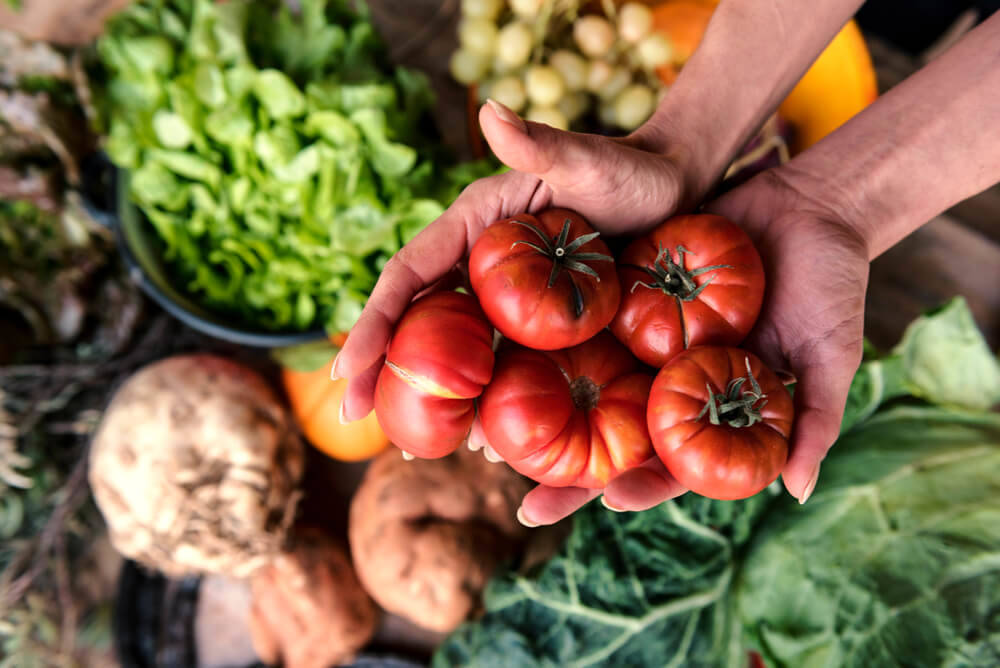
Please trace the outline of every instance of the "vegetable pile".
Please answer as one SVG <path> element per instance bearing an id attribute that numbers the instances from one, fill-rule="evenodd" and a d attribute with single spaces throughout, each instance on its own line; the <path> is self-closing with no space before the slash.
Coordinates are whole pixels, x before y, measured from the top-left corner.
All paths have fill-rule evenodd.
<path id="1" fill-rule="evenodd" d="M 469 437 L 477 418 L 489 457 L 504 460 L 517 471 L 542 484 L 600 489 L 619 474 L 658 456 L 678 481 L 694 492 L 719 500 L 751 497 L 775 480 L 785 464 L 793 418 L 791 397 L 776 375 L 751 353 L 736 348 L 753 327 L 762 305 L 765 279 L 761 259 L 744 230 L 725 218 L 704 214 L 673 217 L 626 247 L 616 261 L 600 237 L 578 213 L 555 208 L 495 222 L 486 229 L 469 253 L 469 280 L 475 296 L 442 291 L 416 300 L 397 325 L 376 387 L 375 415 L 390 439 L 409 456 L 439 457 L 454 451 Z M 493 326 L 504 337 L 494 356 L 488 347 Z"/>
<path id="2" fill-rule="evenodd" d="M 108 153 L 117 165 L 129 171 L 129 191 L 162 241 L 162 255 L 175 281 L 205 306 L 254 326 L 283 331 L 325 326 L 330 331 L 346 331 L 353 325 L 386 259 L 439 214 L 464 184 L 492 168 L 483 163 L 445 169 L 441 149 L 427 138 L 433 135 L 427 113 L 433 97 L 424 75 L 389 65 L 368 15 L 355 12 L 345 0 L 303 0 L 297 13 L 278 0 L 214 2 L 210 0 L 144 0 L 132 5 L 112 21 L 97 47 L 107 75 L 105 100 L 109 117 Z"/>
<path id="3" fill-rule="evenodd" d="M 1000 402 L 1000 365 L 976 330 L 965 302 L 958 298 L 939 311 L 916 320 L 892 355 L 865 360 L 853 382 L 841 437 L 824 462 L 822 482 L 807 504 L 801 505 L 772 488 L 743 501 L 716 501 L 689 494 L 642 513 L 612 513 L 593 503 L 575 516 L 573 531 L 559 555 L 529 575 L 509 571 L 492 580 L 485 594 L 486 615 L 454 632 L 436 653 L 434 666 L 649 665 L 698 666 L 746 666 L 748 649 L 759 652 L 768 667 L 861 667 L 891 665 L 988 666 L 1000 662 L 1000 627 L 997 623 L 997 596 L 1000 586 L 1000 417 L 988 408 Z"/>

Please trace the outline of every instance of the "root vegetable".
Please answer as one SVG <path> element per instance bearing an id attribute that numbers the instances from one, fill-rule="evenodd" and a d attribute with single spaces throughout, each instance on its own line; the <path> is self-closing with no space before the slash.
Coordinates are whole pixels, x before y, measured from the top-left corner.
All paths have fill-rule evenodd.
<path id="1" fill-rule="evenodd" d="M 290 668 L 324 668 L 349 661 L 373 637 L 379 616 L 378 609 L 358 581 L 346 550 L 320 530 L 311 529 L 299 532 L 295 537 L 292 549 L 255 574 L 251 582 L 253 601 L 250 616 L 250 623 L 255 651 L 265 663 Z"/>
<path id="2" fill-rule="evenodd" d="M 173 577 L 206 572 L 244 577 L 273 557 L 281 548 L 297 501 L 296 486 L 303 469 L 302 445 L 285 411 L 266 382 L 252 370 L 214 355 L 196 354 L 168 358 L 141 369 L 118 390 L 108 408 L 91 445 L 89 479 L 97 503 L 108 524 L 112 543 L 122 554 Z"/>
<path id="3" fill-rule="evenodd" d="M 359 579 L 369 593 L 385 610 L 399 615 L 424 628 L 436 631 L 451 631 L 479 607 L 481 592 L 496 566 L 526 535 L 526 530 L 516 521 L 515 512 L 530 484 L 506 466 L 487 462 L 482 455 L 463 448 L 444 459 L 406 461 L 393 451 L 383 453 L 371 465 L 351 504 L 349 533 L 351 550 Z"/>

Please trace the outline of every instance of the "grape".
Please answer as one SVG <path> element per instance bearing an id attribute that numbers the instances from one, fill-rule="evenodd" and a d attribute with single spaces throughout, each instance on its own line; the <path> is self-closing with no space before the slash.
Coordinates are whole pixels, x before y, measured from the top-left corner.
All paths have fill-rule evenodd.
<path id="1" fill-rule="evenodd" d="M 605 18 L 594 15 L 587 15 L 579 18 L 574 22 L 573 29 L 574 40 L 583 53 L 592 57 L 604 56 L 610 51 L 615 41 L 615 32 L 610 23 Z"/>
<path id="2" fill-rule="evenodd" d="M 490 88 L 490 96 L 497 101 L 518 113 L 526 105 L 526 96 L 525 87 L 520 78 L 513 76 L 505 76 L 495 81 Z"/>
<path id="3" fill-rule="evenodd" d="M 539 12 L 543 0 L 507 0 L 512 10 L 518 17 L 526 19 L 534 19 Z"/>
<path id="4" fill-rule="evenodd" d="M 476 85 L 476 93 L 477 99 L 480 104 L 485 103 L 488 98 L 492 97 L 492 90 L 495 83 L 494 81 L 487 79 L 480 79 Z"/>
<path id="5" fill-rule="evenodd" d="M 532 103 L 541 107 L 550 107 L 556 104 L 565 91 L 565 84 L 559 72 L 552 67 L 544 65 L 535 65 L 528 69 L 525 79 L 527 94 Z"/>
<path id="6" fill-rule="evenodd" d="M 496 42 L 497 56 L 507 66 L 514 68 L 524 65 L 528 60 L 533 46 L 531 29 L 525 23 L 517 22 L 512 22 L 500 29 Z"/>
<path id="7" fill-rule="evenodd" d="M 549 58 L 549 65 L 556 69 L 562 77 L 568 90 L 575 91 L 585 89 L 588 67 L 587 61 L 578 54 L 566 49 L 560 49 L 551 54 Z"/>
<path id="8" fill-rule="evenodd" d="M 649 6 L 634 2 L 628 2 L 619 9 L 618 22 L 618 33 L 626 42 L 637 43 L 650 32 L 652 28 L 653 16 Z"/>
<path id="9" fill-rule="evenodd" d="M 590 96 L 585 93 L 580 91 L 567 93 L 557 104 L 557 108 L 567 119 L 571 123 L 578 119 L 581 115 L 587 111 L 590 106 L 591 102 Z"/>
<path id="10" fill-rule="evenodd" d="M 569 122 L 565 115 L 557 109 L 550 107 L 544 107 L 532 106 L 524 117 L 528 120 L 545 124 L 558 129 L 564 130 L 568 130 L 569 126 Z"/>
<path id="11" fill-rule="evenodd" d="M 471 85 L 487 73 L 488 61 L 482 54 L 462 48 L 460 48 L 452 54 L 449 65 L 450 71 L 455 80 L 464 85 Z"/>
<path id="12" fill-rule="evenodd" d="M 463 15 L 471 18 L 480 18 L 488 20 L 495 20 L 499 13 L 503 5 L 503 0 L 462 0 L 461 5 L 461 10 Z"/>
<path id="13" fill-rule="evenodd" d="M 647 120 L 653 111 L 655 102 L 654 92 L 647 86 L 639 84 L 633 84 L 625 88 L 614 101 L 614 112 L 617 124 L 625 130 L 634 130 Z"/>
<path id="14" fill-rule="evenodd" d="M 648 69 L 652 69 L 670 62 L 673 56 L 673 50 L 669 42 L 665 36 L 659 33 L 652 33 L 640 41 L 635 48 L 640 61 L 643 66 Z"/>
<path id="15" fill-rule="evenodd" d="M 610 78 L 606 81 L 601 89 L 597 91 L 598 96 L 603 99 L 613 99 L 632 82 L 632 73 L 627 67 L 619 66 L 614 69 Z"/>
<path id="16" fill-rule="evenodd" d="M 476 52 L 486 55 L 492 55 L 496 45 L 498 30 L 496 24 L 492 21 L 480 18 L 465 18 L 460 23 L 458 29 L 458 36 L 461 47 Z"/>
<path id="17" fill-rule="evenodd" d="M 586 89 L 594 93 L 599 93 L 614 74 L 615 68 L 604 60 L 595 60 L 590 63 L 587 74 Z"/>
<path id="18" fill-rule="evenodd" d="M 617 126 L 617 119 L 614 100 L 606 100 L 599 103 L 598 108 L 598 117 L 601 124 L 608 127 Z"/>

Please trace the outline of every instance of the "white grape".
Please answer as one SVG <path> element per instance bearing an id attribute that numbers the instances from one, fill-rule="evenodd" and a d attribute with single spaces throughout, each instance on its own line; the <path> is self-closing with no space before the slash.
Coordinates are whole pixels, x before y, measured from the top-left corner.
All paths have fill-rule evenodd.
<path id="1" fill-rule="evenodd" d="M 611 49 L 615 41 L 615 31 L 609 21 L 602 17 L 594 15 L 585 15 L 575 21 L 573 27 L 573 36 L 577 45 L 584 54 L 593 57 L 606 56 Z"/>
<path id="2" fill-rule="evenodd" d="M 460 48 L 452 54 L 449 65 L 450 71 L 455 80 L 464 85 L 469 85 L 474 83 L 486 74 L 489 62 L 482 54 L 462 48 Z"/>
<path id="3" fill-rule="evenodd" d="M 554 67 L 543 65 L 536 65 L 528 68 L 525 80 L 527 95 L 534 105 L 542 107 L 549 107 L 555 105 L 565 92 L 565 84 L 563 78 Z"/>
<path id="4" fill-rule="evenodd" d="M 628 2 L 620 8 L 618 16 L 618 32 L 622 39 L 633 44 L 638 42 L 648 34 L 652 28 L 653 18 L 652 12 L 648 6 L 635 2 Z"/>
<path id="5" fill-rule="evenodd" d="M 515 76 L 506 76 L 494 81 L 490 89 L 490 95 L 492 98 L 516 112 L 520 112 L 526 104 L 527 98 L 525 87 L 521 79 Z"/>
<path id="6" fill-rule="evenodd" d="M 606 81 L 601 89 L 597 91 L 598 96 L 603 99 L 613 99 L 632 82 L 632 72 L 626 67 L 620 66 L 615 68 L 610 78 Z"/>
<path id="7" fill-rule="evenodd" d="M 636 46 L 636 51 L 641 64 L 648 69 L 652 69 L 669 63 L 673 57 L 673 50 L 667 38 L 663 35 L 659 33 L 652 33 L 640 41 Z"/>
<path id="8" fill-rule="evenodd" d="M 560 49 L 551 54 L 548 61 L 550 65 L 558 71 L 564 80 L 566 87 L 570 91 L 582 90 L 586 85 L 588 66 L 587 61 L 578 54 L 566 49 Z"/>
<path id="9" fill-rule="evenodd" d="M 595 60 L 590 63 L 587 74 L 586 87 L 590 92 L 599 93 L 611 78 L 615 72 L 615 68 L 604 60 Z"/>
<path id="10" fill-rule="evenodd" d="M 614 102 L 614 111 L 617 124 L 625 130 L 634 130 L 647 120 L 653 111 L 655 103 L 655 96 L 652 90 L 647 86 L 639 84 L 634 84 L 625 88 L 617 97 Z"/>
<path id="11" fill-rule="evenodd" d="M 614 100 L 606 100 L 600 102 L 597 109 L 598 113 L 598 118 L 602 125 L 609 127 L 617 126 L 617 118 Z"/>
<path id="12" fill-rule="evenodd" d="M 567 93 L 557 104 L 557 108 L 567 119 L 571 123 L 578 119 L 584 113 L 591 107 L 591 99 L 589 95 L 581 91 Z"/>
<path id="13" fill-rule="evenodd" d="M 503 6 L 503 0 L 462 0 L 461 5 L 462 14 L 467 17 L 474 18 L 480 18 L 490 20 L 495 20 Z"/>
<path id="14" fill-rule="evenodd" d="M 528 19 L 534 19 L 539 13 L 543 0 L 507 0 L 514 14 L 521 18 Z"/>
<path id="15" fill-rule="evenodd" d="M 565 115 L 557 109 L 552 107 L 542 107 L 532 106 L 525 115 L 526 119 L 534 122 L 543 123 L 557 129 L 568 130 L 569 126 L 569 122 Z"/>
<path id="16" fill-rule="evenodd" d="M 528 60 L 533 46 L 532 33 L 529 26 L 521 22 L 512 22 L 500 29 L 496 42 L 497 57 L 508 66 L 514 68 L 524 65 Z"/>
<path id="17" fill-rule="evenodd" d="M 498 32 L 496 24 L 492 21 L 481 18 L 465 18 L 460 23 L 458 29 L 458 36 L 461 46 L 466 49 L 487 55 L 492 55 L 495 50 Z"/>

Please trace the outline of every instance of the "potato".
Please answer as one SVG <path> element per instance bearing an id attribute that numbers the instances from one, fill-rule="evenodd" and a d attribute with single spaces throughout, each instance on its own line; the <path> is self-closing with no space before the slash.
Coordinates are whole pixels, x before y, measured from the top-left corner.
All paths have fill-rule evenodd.
<path id="1" fill-rule="evenodd" d="M 442 632 L 454 629 L 479 607 L 481 592 L 497 564 L 514 550 L 526 536 L 526 530 L 514 517 L 523 496 L 532 485 L 504 465 L 488 463 L 481 455 L 463 448 L 442 459 L 406 461 L 393 449 L 380 455 L 370 467 L 350 506 L 349 530 L 351 551 L 360 582 L 380 606 L 423 628 Z"/>
<path id="2" fill-rule="evenodd" d="M 253 599 L 250 621 L 254 647 L 260 659 L 270 665 L 281 665 L 287 668 L 323 668 L 348 662 L 373 637 L 378 621 L 379 611 L 356 577 L 346 550 L 338 543 L 318 529 L 305 529 L 296 533 L 292 547 L 252 577 L 251 586 Z"/>
<path id="3" fill-rule="evenodd" d="M 282 548 L 298 497 L 297 484 L 303 470 L 303 448 L 285 410 L 263 378 L 251 370 L 226 359 L 205 353 L 171 357 L 143 368 L 126 381 L 113 397 L 91 444 L 89 478 L 97 504 L 108 523 L 112 544 L 124 555 L 172 577 L 213 572 L 243 578 L 272 558 Z"/>

